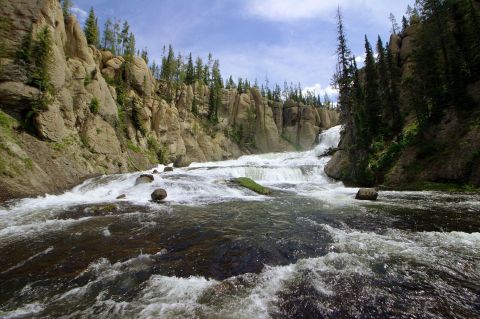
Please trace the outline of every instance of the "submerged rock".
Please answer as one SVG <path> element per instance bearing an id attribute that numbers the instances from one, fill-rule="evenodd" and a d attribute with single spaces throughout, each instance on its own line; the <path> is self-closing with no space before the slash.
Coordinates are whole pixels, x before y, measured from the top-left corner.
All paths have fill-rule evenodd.
<path id="1" fill-rule="evenodd" d="M 152 201 L 157 202 L 162 202 L 166 197 L 167 199 L 167 194 L 166 190 L 162 189 L 156 189 L 151 195 L 151 197 Z"/>
<path id="2" fill-rule="evenodd" d="M 157 170 L 155 170 L 151 173 L 154 174 L 159 174 L 159 171 Z"/>
<path id="3" fill-rule="evenodd" d="M 151 183 L 154 181 L 154 176 L 150 174 L 144 174 L 142 175 L 136 179 L 135 185 L 137 185 Z"/>
<path id="4" fill-rule="evenodd" d="M 173 172 L 174 170 L 174 168 L 172 167 L 165 167 L 164 170 L 164 172 Z"/>
<path id="5" fill-rule="evenodd" d="M 123 194 L 121 195 L 116 198 L 117 200 L 124 199 L 127 197 L 125 196 L 127 195 Z"/>
<path id="6" fill-rule="evenodd" d="M 360 200 L 365 200 L 376 201 L 378 197 L 378 191 L 374 188 L 362 188 L 364 189 L 360 189 L 357 194 L 355 199 Z"/>

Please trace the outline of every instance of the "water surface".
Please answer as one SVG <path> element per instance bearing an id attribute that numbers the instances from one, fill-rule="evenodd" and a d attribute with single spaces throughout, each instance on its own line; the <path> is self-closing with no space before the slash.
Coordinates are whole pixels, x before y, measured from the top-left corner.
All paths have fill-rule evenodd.
<path id="1" fill-rule="evenodd" d="M 322 170 L 330 158 L 319 156 L 338 142 L 340 128 L 336 127 L 322 134 L 318 148 L 308 152 L 257 155 L 224 162 L 193 164 L 188 168 L 157 175 L 153 184 L 135 186 L 135 180 L 141 173 L 107 176 L 90 180 L 62 195 L 16 201 L 0 210 L 0 318 L 336 318 L 341 317 L 378 318 L 479 318 L 480 311 L 480 196 L 476 194 L 449 194 L 437 192 L 381 192 L 378 202 L 358 202 L 353 199 L 356 191 L 328 178 Z M 231 178 L 247 176 L 272 189 L 272 196 L 261 196 L 230 183 Z M 164 205 L 149 202 L 151 192 L 160 186 L 170 194 Z M 127 195 L 125 200 L 115 200 L 121 194 Z"/>

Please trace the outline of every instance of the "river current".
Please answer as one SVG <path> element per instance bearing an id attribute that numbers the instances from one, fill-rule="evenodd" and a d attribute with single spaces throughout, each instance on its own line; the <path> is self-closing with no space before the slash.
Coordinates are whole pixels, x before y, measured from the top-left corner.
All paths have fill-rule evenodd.
<path id="1" fill-rule="evenodd" d="M 429 192 L 381 192 L 377 202 L 361 202 L 353 200 L 358 189 L 350 188 L 327 177 L 323 170 L 329 159 L 325 152 L 339 143 L 340 126 L 321 133 L 316 149 L 305 152 L 254 155 L 224 162 L 194 163 L 189 167 L 155 175 L 154 183 L 135 186 L 135 179 L 146 172 L 96 177 L 63 194 L 13 201 L 0 207 L 0 318 L 346 318 L 480 318 L 480 194 Z M 234 177 L 248 177 L 273 190 L 270 196 L 258 195 L 231 182 Z M 167 201 L 162 204 L 150 203 L 150 195 L 158 187 L 168 191 Z"/>

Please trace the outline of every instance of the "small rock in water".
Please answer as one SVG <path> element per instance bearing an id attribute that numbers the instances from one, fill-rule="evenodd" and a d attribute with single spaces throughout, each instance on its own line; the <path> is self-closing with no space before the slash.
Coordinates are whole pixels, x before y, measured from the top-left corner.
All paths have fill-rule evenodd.
<path id="1" fill-rule="evenodd" d="M 174 170 L 174 168 L 172 167 L 168 167 L 168 166 L 164 168 L 164 172 L 173 172 Z"/>
<path id="2" fill-rule="evenodd" d="M 162 189 L 156 189 L 151 195 L 151 197 L 152 201 L 157 202 L 161 202 L 167 197 L 167 193 L 166 190 Z"/>
<path id="3" fill-rule="evenodd" d="M 159 171 L 157 170 L 155 170 L 151 173 L 154 174 L 159 174 Z"/>
<path id="4" fill-rule="evenodd" d="M 121 199 L 125 199 L 127 197 L 125 196 L 127 195 L 123 194 L 121 195 L 116 198 L 117 200 Z"/>
<path id="5" fill-rule="evenodd" d="M 374 188 L 363 188 L 358 191 L 358 192 L 355 199 L 360 200 L 365 200 L 376 201 L 378 197 L 378 193 L 376 189 Z"/>
<path id="6" fill-rule="evenodd" d="M 154 176 L 149 174 L 144 174 L 142 175 L 136 179 L 135 185 L 151 183 L 154 181 Z"/>

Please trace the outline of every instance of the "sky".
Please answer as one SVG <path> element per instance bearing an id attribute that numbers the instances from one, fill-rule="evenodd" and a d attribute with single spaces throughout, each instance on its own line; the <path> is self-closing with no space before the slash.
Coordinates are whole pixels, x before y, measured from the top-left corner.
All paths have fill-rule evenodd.
<path id="1" fill-rule="evenodd" d="M 364 37 L 367 36 L 373 45 L 379 34 L 385 42 L 389 40 L 391 25 L 389 18 L 390 13 L 395 14 L 399 24 L 408 4 L 412 4 L 415 0 L 120 0 L 73 0 L 74 4 L 73 12 L 84 22 L 88 10 L 93 7 L 98 17 L 101 28 L 107 18 L 116 18 L 128 21 L 136 37 L 137 48 L 148 48 L 150 59 L 160 62 L 164 45 L 172 44 L 176 53 L 180 52 L 184 55 L 200 56 L 205 60 L 209 53 L 219 60 L 223 77 L 228 78 L 231 74 L 234 79 L 247 78 L 252 82 L 256 79 L 263 84 L 267 77 L 271 87 L 275 82 L 283 86 L 284 81 L 302 84 L 303 88 L 313 90 L 322 95 L 326 92 L 331 95 L 335 94 L 330 85 L 336 62 L 335 52 L 336 46 L 336 11 L 339 5 L 343 15 L 349 45 L 353 53 L 361 60 L 364 52 Z"/>

